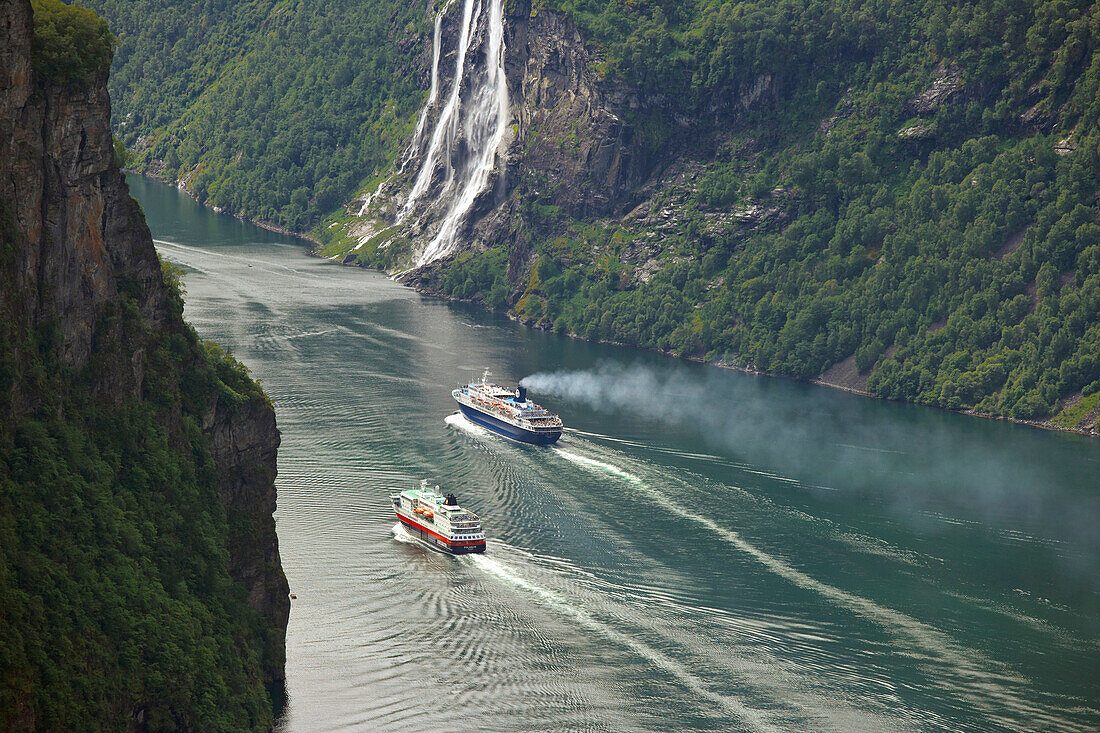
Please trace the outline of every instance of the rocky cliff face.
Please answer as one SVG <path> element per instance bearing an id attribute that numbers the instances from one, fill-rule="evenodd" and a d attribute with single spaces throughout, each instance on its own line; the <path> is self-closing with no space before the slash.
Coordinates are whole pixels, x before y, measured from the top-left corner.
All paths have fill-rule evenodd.
<path id="1" fill-rule="evenodd" d="M 274 411 L 267 405 L 255 402 L 230 410 L 211 399 L 202 430 L 210 440 L 217 469 L 215 488 L 229 516 L 229 574 L 247 590 L 249 606 L 262 612 L 267 620 L 265 655 L 267 666 L 268 683 L 281 683 L 285 678 L 285 633 L 290 611 L 289 588 L 281 565 L 274 518 L 277 497 L 275 487 L 277 450 L 280 442 Z"/>
<path id="2" fill-rule="evenodd" d="M 601 77 L 599 53 L 585 44 L 574 24 L 550 11 L 533 12 L 529 1 L 506 3 L 504 18 L 504 66 L 509 99 L 507 129 L 496 151 L 495 165 L 488 182 L 459 226 L 459 249 L 482 249 L 507 243 L 518 265 L 529 257 L 529 242 L 523 230 L 523 200 L 543 199 L 576 219 L 624 213 L 635 206 L 634 191 L 650 176 L 656 160 L 624 115 L 639 102 L 625 84 Z M 362 245 L 394 249 L 393 269 L 405 269 L 422 253 L 434 234 L 431 224 L 412 216 L 402 219 L 402 209 L 426 158 L 426 146 L 417 146 L 415 142 L 376 193 L 349 203 L 347 211 L 359 215 L 348 231 Z M 461 32 L 459 2 L 443 17 L 438 65 L 439 87 L 444 93 L 454 82 Z M 479 26 L 468 43 L 465 73 L 483 61 L 480 48 L 487 31 Z M 449 179 L 445 165 L 431 172 L 432 190 L 444 190 Z M 460 87 L 461 104 L 470 104 L 474 95 L 465 80 Z M 459 160 L 470 153 L 462 140 L 448 154 Z M 424 127 L 430 133 L 439 119 L 438 111 L 430 108 Z M 433 50 L 429 42 L 422 51 L 426 70 L 432 68 Z"/>
<path id="3" fill-rule="evenodd" d="M 772 78 L 762 75 L 746 88 L 732 90 L 707 111 L 707 120 L 670 118 L 665 112 L 669 99 L 641 96 L 635 87 L 605 73 L 607 64 L 599 47 L 586 41 L 573 21 L 522 0 L 505 5 L 503 65 L 508 87 L 508 127 L 497 149 L 493 174 L 462 221 L 452 250 L 426 263 L 422 255 L 435 233 L 432 220 L 407 213 L 406 201 L 425 163 L 425 140 L 441 116 L 431 104 L 410 146 L 378 189 L 349 203 L 346 248 L 338 253 L 346 264 L 380 265 L 428 291 L 439 291 L 439 276 L 453 257 L 501 246 L 508 251 L 512 303 L 519 296 L 534 258 L 532 239 L 558 236 L 563 232 L 539 230 L 531 215 L 530 202 L 572 221 L 625 223 L 648 233 L 621 258 L 639 283 L 651 276 L 664 247 L 656 242 L 664 233 L 685 227 L 685 200 L 705 173 L 704 165 L 694 162 L 693 150 L 710 156 L 733 145 L 727 138 L 745 113 L 773 98 Z M 462 28 L 458 1 L 442 16 L 438 55 L 428 37 L 421 49 L 423 83 L 429 85 L 434 61 L 442 94 L 454 83 Z M 782 207 L 773 199 L 751 209 L 702 213 L 703 236 L 740 236 L 776 218 Z M 662 149 L 655 149 L 651 134 L 634 124 L 652 114 L 677 130 Z M 468 43 L 464 73 L 483 61 L 484 27 L 478 25 Z M 444 192 L 451 181 L 447 167 L 439 162 L 431 172 L 429 192 Z M 460 84 L 460 105 L 472 104 L 477 96 L 469 83 Z M 468 146 L 460 140 L 450 152 L 453 160 L 468 156 Z M 737 150 L 751 161 L 755 151 Z M 740 141 L 736 146 L 751 149 L 751 141 Z"/>
<path id="4" fill-rule="evenodd" d="M 547 198 L 576 219 L 603 216 L 630 209 L 634 190 L 647 178 L 655 162 L 624 117 L 626 111 L 640 103 L 633 92 L 621 82 L 603 79 L 598 72 L 603 58 L 585 42 L 573 23 L 552 12 L 538 12 L 532 15 L 529 3 L 515 3 L 515 11 L 507 17 L 507 69 L 515 103 L 513 109 L 517 134 L 505 157 L 513 179 L 525 182 L 534 195 Z"/>
<path id="5" fill-rule="evenodd" d="M 140 397 L 142 384 L 141 347 L 129 349 L 118 340 L 124 335 L 103 327 L 106 314 L 118 308 L 120 285 L 133 291 L 144 319 L 153 329 L 164 326 L 166 291 L 150 236 L 138 205 L 130 198 L 121 174 L 114 165 L 106 83 L 107 69 L 103 69 L 87 84 L 38 84 L 35 79 L 30 56 L 30 10 L 28 2 L 4 2 L 2 8 L 7 43 L 2 53 L 4 89 L 0 94 L 0 140 L 6 147 L 0 159 L 0 196 L 18 234 L 11 272 L 13 288 L 2 294 L 7 306 L 32 331 L 48 323 L 57 328 L 62 364 L 78 372 L 87 366 L 94 350 L 114 352 L 111 366 L 94 374 L 95 390 L 105 395 Z M 33 408 L 36 395 L 21 392 L 17 383 L 13 403 L 17 414 Z"/>
<path id="6" fill-rule="evenodd" d="M 130 196 L 124 179 L 114 162 L 106 66 L 81 83 L 37 79 L 32 62 L 32 11 L 28 0 L 0 1 L 0 213 L 7 247 L 0 265 L 0 319 L 15 355 L 0 383 L 6 391 L 7 422 L 41 409 L 64 411 L 66 392 L 78 385 L 110 403 L 147 399 L 145 359 L 154 344 L 185 332 L 185 325 L 171 314 L 170 295 L 140 207 Z M 264 616 L 267 628 L 266 675 L 269 682 L 283 679 L 284 644 L 289 605 L 274 526 L 276 454 L 280 439 L 271 406 L 257 399 L 231 413 L 220 408 L 212 395 L 203 428 L 217 467 L 216 491 L 229 516 L 230 526 L 247 531 L 233 534 L 229 548 L 229 573 L 246 588 L 250 605 Z M 21 334 L 37 334 L 73 381 L 53 386 L 48 396 L 24 367 L 27 355 Z M 165 431 L 180 431 L 180 406 L 164 413 Z M 119 315 L 136 305 L 137 319 Z M 181 434 L 180 451 L 188 444 Z M 178 364 L 177 375 L 188 366 Z"/>

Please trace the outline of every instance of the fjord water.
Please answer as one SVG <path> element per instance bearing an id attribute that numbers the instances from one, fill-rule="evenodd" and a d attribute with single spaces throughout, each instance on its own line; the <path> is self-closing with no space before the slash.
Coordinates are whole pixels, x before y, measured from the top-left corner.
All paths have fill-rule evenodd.
<path id="1" fill-rule="evenodd" d="M 282 435 L 276 515 L 284 567 L 295 594 L 288 632 L 286 731 L 356 730 L 800 730 L 1096 730 L 1100 725 L 1100 442 L 675 361 L 647 352 L 577 341 L 524 328 L 498 316 L 428 298 L 376 274 L 309 257 L 302 243 L 208 211 L 166 186 L 131 177 L 162 256 L 186 269 L 186 314 L 202 336 L 223 343 L 259 377 L 275 403 Z M 585 375 L 590 389 L 570 388 L 566 380 L 535 398 L 562 415 L 569 429 L 554 449 L 519 446 L 456 419 L 450 388 L 487 367 L 506 382 L 536 373 Z M 422 482 L 439 483 L 482 517 L 490 541 L 485 556 L 450 557 L 424 549 L 397 533 L 387 494 Z"/>

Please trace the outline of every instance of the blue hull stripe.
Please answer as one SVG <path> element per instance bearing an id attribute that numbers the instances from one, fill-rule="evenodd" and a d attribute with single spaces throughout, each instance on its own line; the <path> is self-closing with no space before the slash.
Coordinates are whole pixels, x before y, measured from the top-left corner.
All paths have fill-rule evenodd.
<path id="1" fill-rule="evenodd" d="M 539 445 L 547 445 L 555 443 L 561 435 L 560 431 L 547 432 L 545 433 L 526 430 L 459 403 L 459 407 L 464 415 L 473 422 L 514 440 Z"/>

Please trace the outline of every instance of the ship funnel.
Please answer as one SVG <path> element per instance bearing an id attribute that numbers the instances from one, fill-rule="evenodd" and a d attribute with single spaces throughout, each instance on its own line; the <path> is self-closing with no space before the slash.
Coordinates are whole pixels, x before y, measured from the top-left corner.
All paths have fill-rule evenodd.
<path id="1" fill-rule="evenodd" d="M 446 496 L 444 504 L 448 506 L 457 506 L 458 502 L 456 496 L 452 493 L 450 493 Z"/>
<path id="2" fill-rule="evenodd" d="M 527 388 L 523 386 L 517 386 L 517 400 L 522 403 L 526 401 Z"/>

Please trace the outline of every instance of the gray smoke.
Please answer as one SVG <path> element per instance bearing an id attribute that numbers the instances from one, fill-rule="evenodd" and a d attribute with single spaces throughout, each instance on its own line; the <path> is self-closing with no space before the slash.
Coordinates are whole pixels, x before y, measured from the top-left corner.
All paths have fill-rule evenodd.
<path id="1" fill-rule="evenodd" d="M 910 522 L 932 530 L 941 516 L 979 521 L 995 528 L 1058 541 L 1072 562 L 1094 568 L 1100 551 L 1100 498 L 1095 493 L 1095 475 L 1079 460 L 1058 460 L 1074 450 L 1065 436 L 1038 434 L 1028 429 L 982 423 L 961 424 L 962 418 L 917 407 L 892 405 L 806 385 L 709 368 L 657 367 L 606 362 L 590 370 L 532 374 L 520 381 L 535 395 L 550 395 L 569 402 L 582 403 L 598 411 L 657 422 L 742 461 L 794 479 L 825 496 L 860 496 L 891 506 Z M 1094 456 L 1100 459 L 1100 449 L 1088 442 Z"/>
<path id="2" fill-rule="evenodd" d="M 707 394 L 705 385 L 675 372 L 661 373 L 649 368 L 638 366 L 627 367 L 617 363 L 604 363 L 594 371 L 538 373 L 521 379 L 520 384 L 535 392 L 550 394 L 585 403 L 600 411 L 620 410 L 644 416 L 679 422 L 698 413 L 698 407 Z"/>
<path id="3" fill-rule="evenodd" d="M 791 469 L 809 463 L 806 452 L 825 443 L 852 443 L 857 439 L 841 415 L 833 414 L 815 398 L 792 401 L 789 395 L 773 394 L 775 386 L 790 389 L 795 385 L 716 369 L 656 368 L 648 366 L 606 362 L 591 370 L 538 373 L 526 377 L 520 382 L 534 393 L 550 395 L 585 404 L 600 412 L 623 413 L 655 421 L 696 434 L 712 446 L 730 450 L 754 463 L 762 463 L 777 459 Z M 820 466 L 813 463 L 816 475 Z"/>

